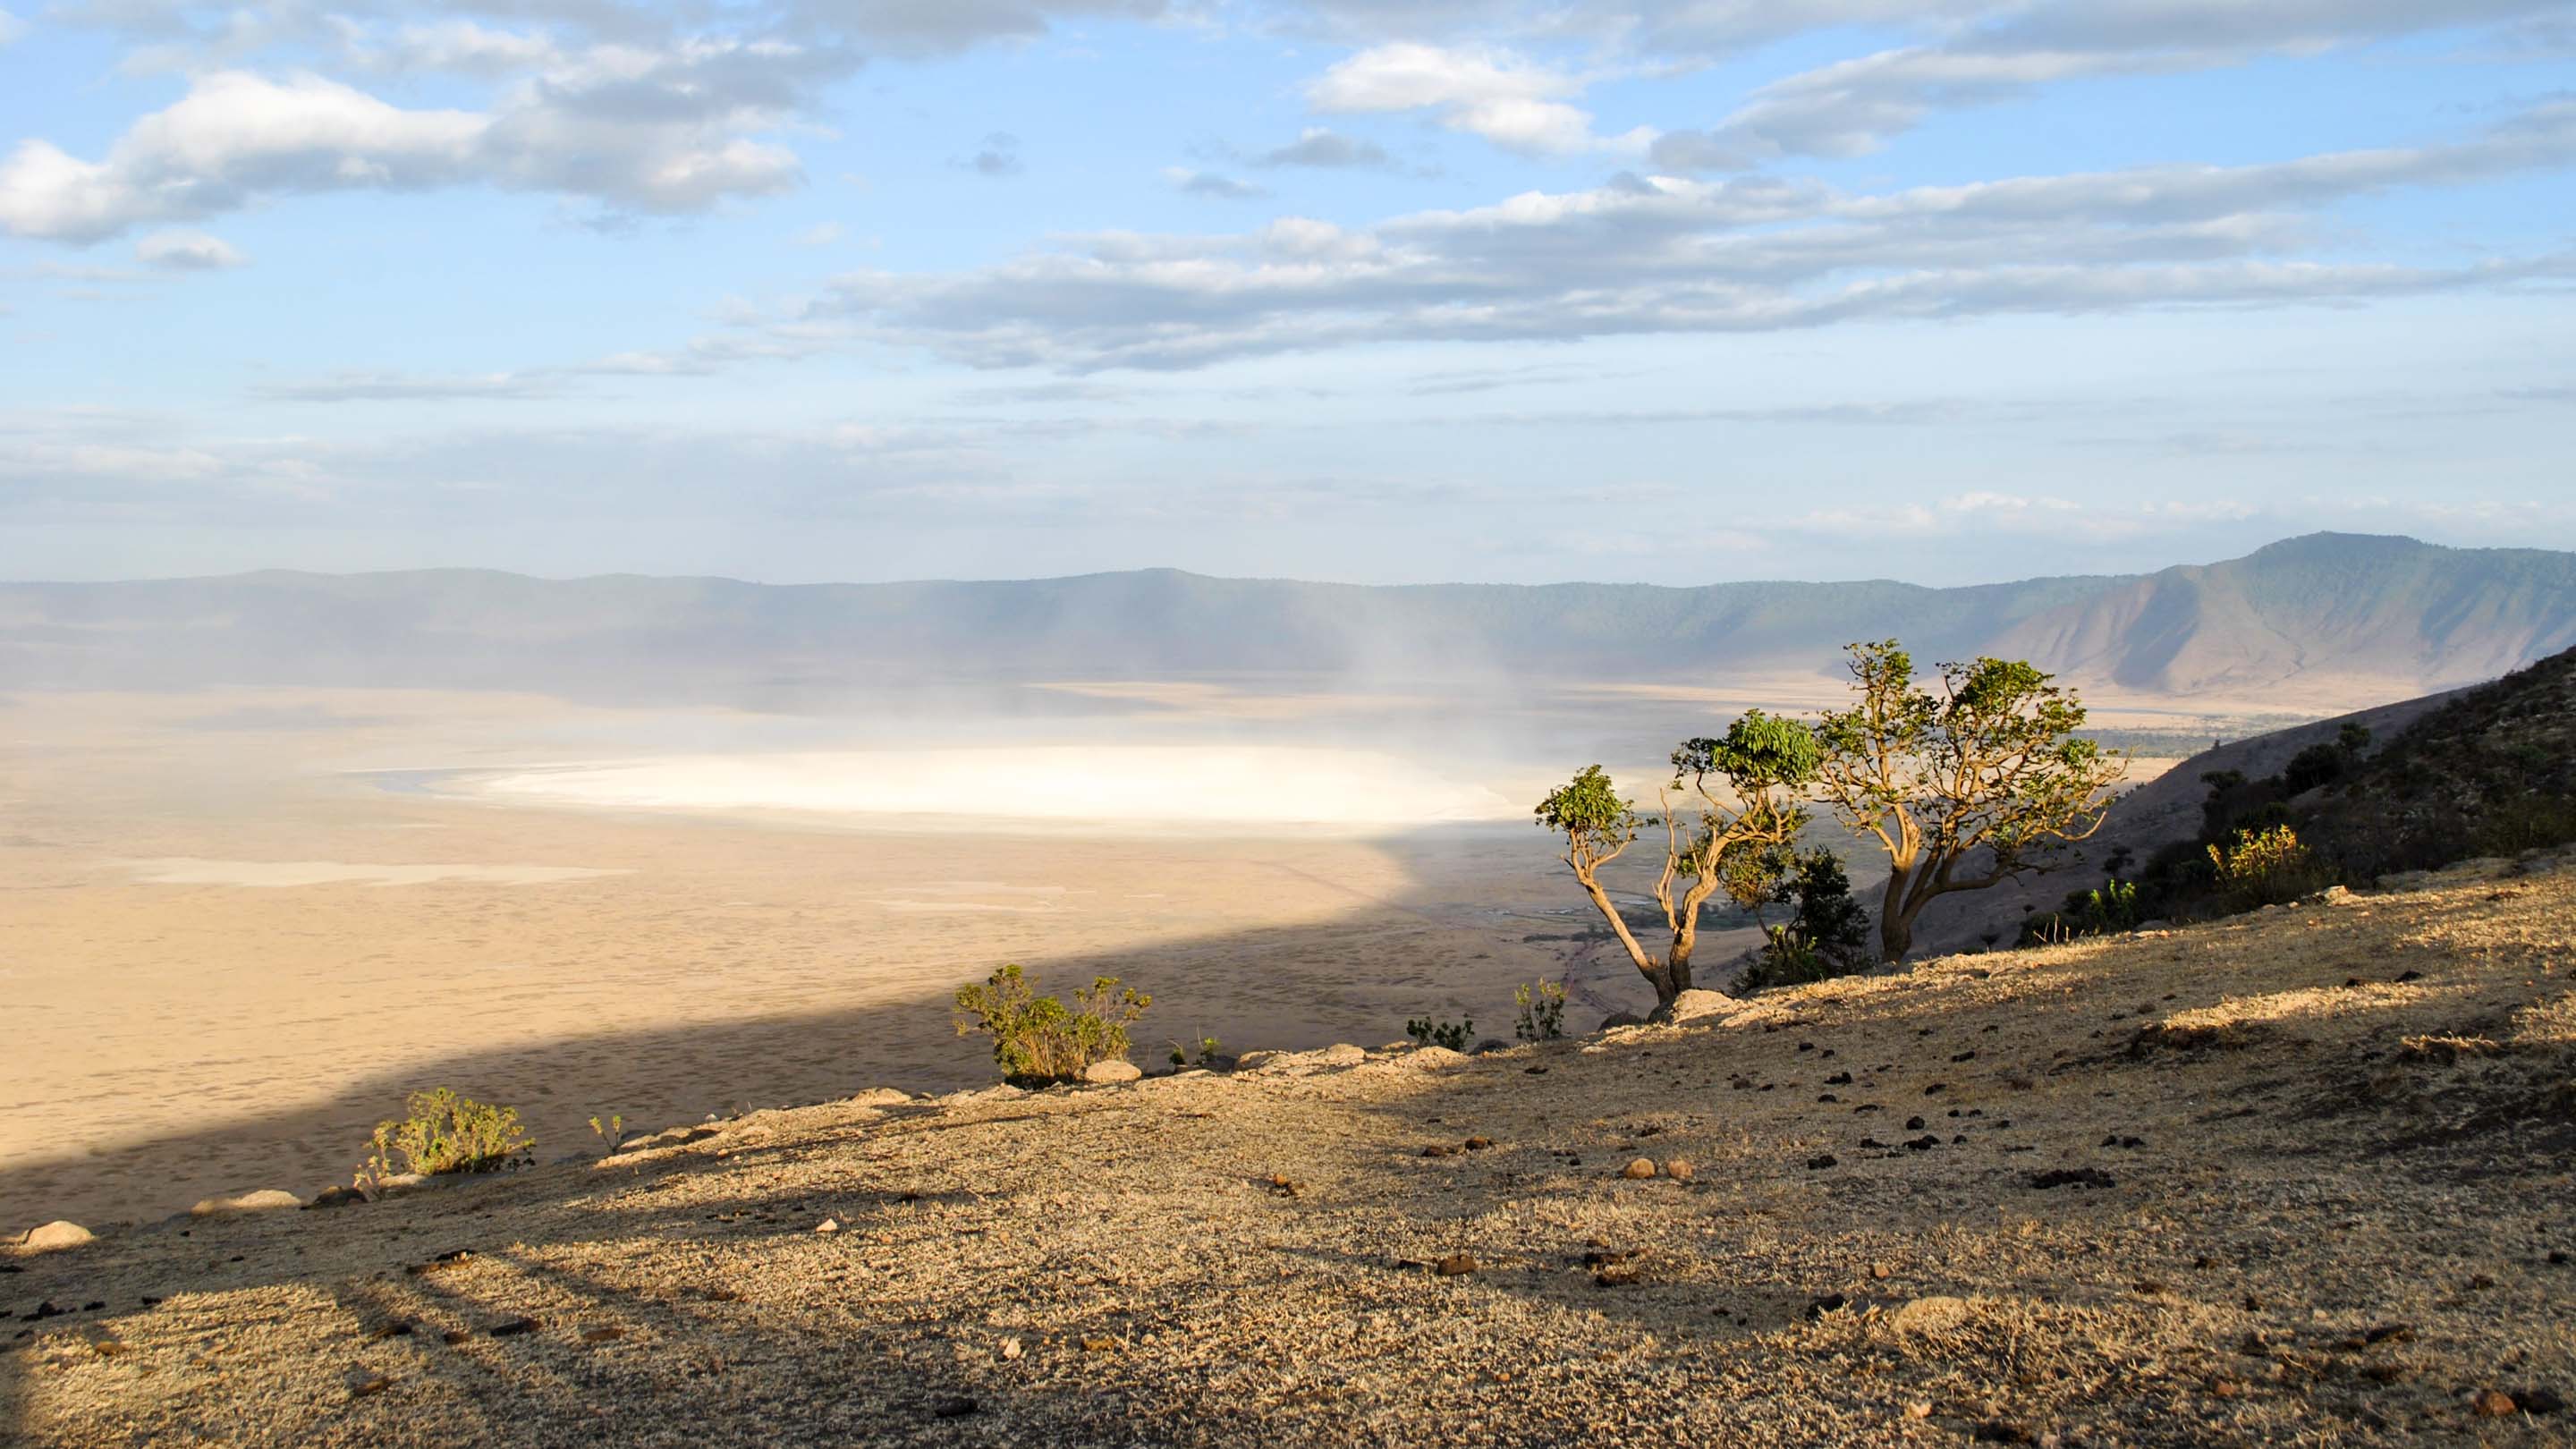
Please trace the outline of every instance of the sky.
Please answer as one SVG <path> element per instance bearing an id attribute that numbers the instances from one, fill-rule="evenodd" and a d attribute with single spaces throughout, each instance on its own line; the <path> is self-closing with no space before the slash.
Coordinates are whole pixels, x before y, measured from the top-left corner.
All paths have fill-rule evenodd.
<path id="1" fill-rule="evenodd" d="M 2453 545 L 2576 546 L 2576 0 L 743 0 L 0 1 L 0 577 L 65 579 L 452 566 L 812 580 L 1021 577 L 1152 566 L 1360 582 L 1899 578 L 1945 584 L 2207 562 L 2315 529 L 2407 534 Z"/>

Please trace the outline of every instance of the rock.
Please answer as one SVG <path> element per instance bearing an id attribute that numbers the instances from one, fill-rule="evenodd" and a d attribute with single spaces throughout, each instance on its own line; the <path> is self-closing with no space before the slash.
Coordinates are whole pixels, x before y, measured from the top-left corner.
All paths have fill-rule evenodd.
<path id="1" fill-rule="evenodd" d="M 497 1323 L 487 1330 L 489 1336 L 496 1338 L 514 1337 L 532 1333 L 542 1327 L 542 1321 L 533 1317 L 519 1316 Z"/>
<path id="2" fill-rule="evenodd" d="M 1966 1323 L 1973 1313 L 1967 1300 L 1952 1296 L 1934 1295 L 1911 1300 L 1898 1307 L 1890 1316 L 1890 1325 L 1901 1332 L 1940 1332 L 1955 1329 Z"/>
<path id="3" fill-rule="evenodd" d="M 1125 1059 L 1113 1058 L 1089 1064 L 1082 1075 L 1084 1081 L 1097 1084 L 1110 1084 L 1132 1082 L 1142 1078 L 1142 1070 Z"/>
<path id="4" fill-rule="evenodd" d="M 1616 1029 L 1638 1027 L 1647 1024 L 1645 1019 L 1625 1011 L 1612 1014 L 1601 1022 L 1597 1030 L 1604 1032 Z"/>
<path id="5" fill-rule="evenodd" d="M 1640 1157 L 1629 1161 L 1621 1171 L 1621 1177 L 1633 1180 L 1652 1179 L 1656 1174 L 1656 1165 L 1650 1158 Z"/>
<path id="6" fill-rule="evenodd" d="M 1694 1165 L 1686 1159 L 1676 1158 L 1667 1161 L 1662 1167 L 1665 1176 L 1676 1181 L 1687 1182 L 1694 1178 Z"/>
<path id="7" fill-rule="evenodd" d="M 2033 1173 L 2029 1185 L 2035 1189 L 2048 1189 L 2064 1186 L 2075 1186 L 2109 1188 L 2115 1186 L 2114 1180 L 2107 1174 L 2096 1168 L 2059 1169 Z"/>
<path id="8" fill-rule="evenodd" d="M 1933 1405 L 1927 1400 L 1917 1400 L 1908 1403 L 1903 1410 L 1905 1417 L 1916 1420 L 1928 1420 L 1933 1412 Z"/>
<path id="9" fill-rule="evenodd" d="M 581 1329 L 580 1337 L 583 1342 L 594 1344 L 617 1341 L 625 1337 L 625 1330 L 620 1324 L 600 1324 Z"/>
<path id="10" fill-rule="evenodd" d="M 909 1093 L 890 1087 L 875 1087 L 858 1093 L 846 1100 L 848 1105 L 867 1107 L 882 1107 L 908 1104 L 912 1099 Z"/>
<path id="11" fill-rule="evenodd" d="M 1461 1253 L 1443 1257 L 1435 1264 L 1435 1271 L 1442 1276 L 1464 1276 L 1477 1272 L 1478 1264 L 1471 1255 Z"/>
<path id="12" fill-rule="evenodd" d="M 1487 1038 L 1477 1042 L 1473 1050 L 1473 1055 L 1482 1055 L 1510 1049 L 1510 1044 L 1497 1038 Z"/>
<path id="13" fill-rule="evenodd" d="M 2565 1401 L 2560 1395 L 2549 1389 L 2540 1387 L 2532 1387 L 2513 1391 L 2511 1397 L 2518 1408 L 2524 1413 L 2537 1416 L 2562 1412 L 2566 1406 Z"/>
<path id="14" fill-rule="evenodd" d="M 351 1399 L 369 1397 L 384 1390 L 392 1383 L 391 1377 L 361 1368 L 350 1370 L 344 1377 Z"/>
<path id="15" fill-rule="evenodd" d="M 817 1225 L 814 1231 L 819 1234 L 829 1234 L 838 1232 L 841 1226 L 836 1219 L 828 1217 Z"/>
<path id="16" fill-rule="evenodd" d="M 2497 1389 L 2487 1388 L 2472 1393 L 2469 1398 L 2469 1409 L 2474 1416 L 2485 1418 L 2503 1418 L 2522 1412 L 2511 1395 Z"/>
<path id="17" fill-rule="evenodd" d="M 932 1407 L 933 1417 L 944 1420 L 962 1418 L 976 1414 L 979 1410 L 978 1402 L 974 1398 L 962 1397 L 948 1397 L 937 1400 Z"/>
<path id="18" fill-rule="evenodd" d="M 1409 1052 L 1398 1059 L 1403 1066 L 1417 1070 L 1441 1070 L 1457 1066 L 1470 1059 L 1464 1054 L 1437 1046 L 1424 1046 Z"/>
<path id="19" fill-rule="evenodd" d="M 1346 1042 L 1327 1047 L 1313 1055 L 1321 1065 L 1333 1067 L 1355 1066 L 1367 1060 L 1367 1052 L 1361 1047 Z M 1454 1058 L 1460 1055 L 1453 1052 L 1447 1054 Z"/>
<path id="20" fill-rule="evenodd" d="M 1874 1280 L 1885 1280 L 1893 1276 L 1893 1269 L 1889 1264 L 1882 1262 L 1873 1262 L 1868 1269 L 1868 1275 Z"/>
<path id="21" fill-rule="evenodd" d="M 2345 886 L 2339 884 L 2329 887 L 2314 898 L 2316 903 L 2332 907 L 2350 906 L 2359 904 L 2362 898 Z"/>
<path id="22" fill-rule="evenodd" d="M 1694 989 L 1681 992 L 1670 1005 L 1659 1009 L 1653 1019 L 1676 1024 L 1729 1013 L 1741 1007 L 1742 1003 L 1719 992 L 1702 989 Z"/>
<path id="23" fill-rule="evenodd" d="M 210 1198 L 197 1202 L 188 1210 L 192 1217 L 230 1216 L 270 1210 L 302 1208 L 303 1201 L 290 1192 L 272 1189 L 256 1191 L 235 1196 Z"/>
<path id="24" fill-rule="evenodd" d="M 999 1355 L 1007 1361 L 1015 1361 L 1023 1356 L 1024 1347 L 1021 1339 L 1015 1336 L 1004 1339 L 999 1348 Z"/>
<path id="25" fill-rule="evenodd" d="M 1241 1054 L 1235 1059 L 1236 1070 L 1242 1072 L 1255 1072 L 1280 1060 L 1286 1054 L 1273 1050 L 1253 1050 Z"/>
<path id="26" fill-rule="evenodd" d="M 33 1229 L 22 1238 L 20 1245 L 25 1251 L 34 1252 L 54 1251 L 82 1247 L 95 1241 L 95 1235 L 81 1225 L 65 1220 L 57 1220 Z"/>
<path id="27" fill-rule="evenodd" d="M 1806 1160 L 1806 1167 L 1810 1170 L 1823 1170 L 1838 1166 L 1838 1160 L 1832 1153 L 1823 1153 Z"/>
<path id="28" fill-rule="evenodd" d="M 1494 1145 L 1491 1139 L 1483 1136 L 1470 1136 L 1462 1145 L 1465 1151 L 1480 1151 L 1489 1149 Z"/>

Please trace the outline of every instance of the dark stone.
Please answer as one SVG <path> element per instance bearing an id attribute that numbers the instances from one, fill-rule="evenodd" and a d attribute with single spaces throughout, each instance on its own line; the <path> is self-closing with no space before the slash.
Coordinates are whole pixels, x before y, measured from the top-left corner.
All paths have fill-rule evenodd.
<path id="1" fill-rule="evenodd" d="M 1491 1139 L 1483 1136 L 1468 1137 L 1462 1145 L 1466 1151 L 1480 1151 L 1490 1148 L 1494 1145 Z"/>
<path id="2" fill-rule="evenodd" d="M 1838 1166 L 1838 1159 L 1832 1154 L 1826 1153 L 1818 1155 L 1807 1160 L 1806 1167 L 1810 1170 L 1823 1170 Z"/>
<path id="3" fill-rule="evenodd" d="M 2537 1416 L 2562 1412 L 2567 1404 L 2560 1395 L 2549 1389 L 2536 1386 L 2512 1391 L 2511 1397 L 2518 1408 L 2524 1413 Z"/>
<path id="4" fill-rule="evenodd" d="M 1478 1264 L 1471 1255 L 1460 1253 L 1441 1258 L 1435 1265 L 1435 1271 L 1441 1276 L 1463 1276 L 1472 1274 L 1477 1271 Z"/>
<path id="5" fill-rule="evenodd" d="M 1805 1310 L 1805 1317 L 1811 1320 L 1820 1319 L 1830 1313 L 1841 1311 L 1848 1306 L 1850 1300 L 1843 1294 L 1833 1293 L 1820 1296 L 1812 1300 Z"/>
<path id="6" fill-rule="evenodd" d="M 1974 1060 L 1977 1056 L 1977 1052 L 1972 1049 L 1952 1055 L 1951 1061 L 1955 1064 Z"/>
<path id="7" fill-rule="evenodd" d="M 1946 1091 L 1946 1084 L 1937 1082 L 1927 1086 L 1924 1090 L 1924 1096 L 1937 1095 Z"/>
<path id="8" fill-rule="evenodd" d="M 1902 1145 L 1909 1150 L 1918 1152 L 1927 1150 L 1941 1145 L 1937 1136 L 1928 1134 L 1907 1141 Z"/>
<path id="9" fill-rule="evenodd" d="M 2035 1442 L 2035 1437 L 2030 1430 L 2023 1426 L 2005 1421 L 1991 1421 L 1981 1424 L 1971 1433 L 1972 1442 L 2012 1444 L 2029 1444 Z"/>
<path id="10" fill-rule="evenodd" d="M 1825 1084 L 1830 1086 L 1847 1085 L 1851 1083 L 1853 1079 L 1851 1073 L 1846 1071 L 1837 1073 L 1825 1079 Z"/>
<path id="11" fill-rule="evenodd" d="M 1920 1131 L 1926 1127 L 1926 1120 L 1919 1115 L 1908 1118 L 1905 1124 L 1906 1129 L 1910 1131 Z"/>
<path id="12" fill-rule="evenodd" d="M 1835 1093 L 1823 1093 L 1817 1099 L 1820 1104 L 1829 1104 L 1838 1103 L 1840 1099 Z"/>
<path id="13" fill-rule="evenodd" d="M 2407 970 L 2394 979 L 2396 983 L 2401 984 L 2408 983 L 2422 979 L 2422 972 L 2413 970 Z"/>
<path id="14" fill-rule="evenodd" d="M 541 1321 L 532 1317 L 520 1316 L 494 1325 L 487 1331 L 491 1337 L 498 1338 L 520 1336 L 534 1332 L 543 1326 Z"/>
<path id="15" fill-rule="evenodd" d="M 962 1418 L 976 1414 L 980 1406 L 975 1399 L 961 1396 L 942 1398 L 932 1405 L 931 1412 L 934 1417 L 942 1420 Z"/>
<path id="16" fill-rule="evenodd" d="M 2116 1185 L 2110 1176 L 2097 1168 L 2057 1169 L 2032 1174 L 2030 1186 L 2035 1189 L 2048 1189 L 2064 1186 L 2111 1188 Z"/>

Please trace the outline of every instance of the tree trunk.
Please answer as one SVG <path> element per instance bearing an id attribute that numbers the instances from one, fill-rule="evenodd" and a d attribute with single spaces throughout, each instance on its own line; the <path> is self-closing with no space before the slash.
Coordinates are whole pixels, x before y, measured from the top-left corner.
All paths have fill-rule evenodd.
<path id="1" fill-rule="evenodd" d="M 1659 973 L 1650 974 L 1649 979 L 1656 992 L 1658 1008 L 1671 1006 L 1681 992 L 1691 989 L 1692 983 L 1691 957 L 1694 949 L 1694 942 L 1677 939 Z"/>
<path id="2" fill-rule="evenodd" d="M 1914 910 L 1906 904 L 1915 871 L 1899 869 L 1892 871 L 1884 897 L 1880 922 L 1881 958 L 1886 963 L 1900 962 L 1911 948 Z"/>
<path id="3" fill-rule="evenodd" d="M 1690 988 L 1690 973 L 1687 958 L 1677 963 L 1660 963 L 1643 973 L 1656 995 L 1657 1010 L 1671 1006 L 1682 991 Z"/>

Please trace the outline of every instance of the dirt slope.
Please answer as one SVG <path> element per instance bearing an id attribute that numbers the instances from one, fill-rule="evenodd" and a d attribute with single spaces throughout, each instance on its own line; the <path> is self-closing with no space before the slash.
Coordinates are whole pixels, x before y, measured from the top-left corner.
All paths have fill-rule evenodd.
<path id="1" fill-rule="evenodd" d="M 85 1248 L 7 1259 L 0 1299 L 0 1441 L 16 1444 L 1654 1444 L 1937 1444 L 2566 1443 L 2575 1425 L 2576 1241 L 2576 874 L 2551 870 L 2028 953 L 1949 960 L 1769 997 L 1713 1019 L 1473 1058 L 1346 1050 L 1123 1086 L 756 1114 L 688 1144 L 355 1207 L 127 1228 Z M 1692 1163 L 1691 1179 L 1618 1177 L 1636 1156 Z"/>

